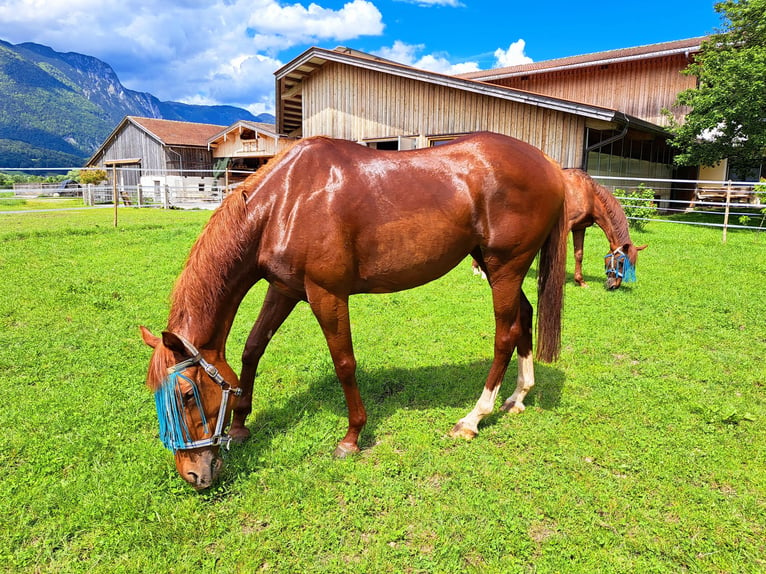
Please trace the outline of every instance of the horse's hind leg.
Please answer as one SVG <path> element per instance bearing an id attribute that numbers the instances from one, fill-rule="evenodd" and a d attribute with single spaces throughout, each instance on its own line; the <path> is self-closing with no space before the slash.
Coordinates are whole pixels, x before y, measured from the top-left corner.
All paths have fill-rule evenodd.
<path id="1" fill-rule="evenodd" d="M 243 395 L 237 399 L 233 412 L 233 419 L 229 434 L 235 442 L 241 442 L 249 438 L 250 432 L 245 425 L 245 421 L 252 409 L 252 391 L 259 362 L 264 353 L 267 346 L 274 334 L 293 310 L 299 300 L 287 297 L 273 287 L 269 286 L 258 317 L 247 340 L 242 357 L 242 371 L 240 377 L 240 386 L 243 391 Z"/>
<path id="2" fill-rule="evenodd" d="M 515 413 L 523 412 L 525 408 L 523 401 L 535 383 L 532 350 L 532 337 L 533 309 L 522 290 L 519 314 L 521 327 L 519 341 L 517 347 L 517 360 L 518 366 L 517 385 L 515 391 L 504 403 L 501 409 L 508 412 Z"/>
<path id="3" fill-rule="evenodd" d="M 455 425 L 450 433 L 453 437 L 472 438 L 478 434 L 478 426 L 481 420 L 493 412 L 496 399 L 511 357 L 521 336 L 522 327 L 520 299 L 521 299 L 520 279 L 511 281 L 496 282 L 492 285 L 496 327 L 494 351 L 494 357 L 486 383 L 481 396 L 472 411 Z"/>

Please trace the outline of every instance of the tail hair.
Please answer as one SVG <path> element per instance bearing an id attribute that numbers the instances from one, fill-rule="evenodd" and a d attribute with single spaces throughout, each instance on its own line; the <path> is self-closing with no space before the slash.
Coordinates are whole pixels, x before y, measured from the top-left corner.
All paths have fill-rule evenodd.
<path id="1" fill-rule="evenodd" d="M 562 314 L 566 271 L 567 238 L 569 230 L 566 202 L 564 202 L 560 215 L 542 246 L 539 257 L 537 282 L 538 294 L 536 360 L 548 363 L 555 361 L 560 355 Z"/>

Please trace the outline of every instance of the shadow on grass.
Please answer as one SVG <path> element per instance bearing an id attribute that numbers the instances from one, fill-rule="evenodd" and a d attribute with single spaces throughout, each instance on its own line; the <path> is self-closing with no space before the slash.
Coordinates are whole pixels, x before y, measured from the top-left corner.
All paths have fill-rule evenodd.
<path id="1" fill-rule="evenodd" d="M 492 361 L 486 360 L 465 364 L 448 364 L 412 369 L 396 368 L 367 371 L 362 368 L 357 369 L 359 385 L 368 416 L 367 424 L 361 434 L 359 443 L 362 450 L 370 448 L 377 443 L 377 430 L 380 424 L 401 410 L 417 412 L 443 408 L 460 409 L 454 421 L 445 424 L 444 434 L 448 433 L 454 423 L 473 408 L 481 393 Z M 223 481 L 229 481 L 242 472 L 255 471 L 256 467 L 247 467 L 270 449 L 272 438 L 289 432 L 304 420 L 307 412 L 330 411 L 345 422 L 347 418 L 347 410 L 340 384 L 335 376 L 326 375 L 316 379 L 307 390 L 293 395 L 282 405 L 252 413 L 246 422 L 252 433 L 251 437 L 245 444 L 233 446 L 227 457 L 228 477 Z M 536 384 L 523 403 L 527 406 L 551 410 L 559 405 L 565 381 L 564 372 L 552 366 L 535 363 Z M 499 420 L 499 416 L 512 416 L 499 412 L 499 406 L 515 389 L 517 364 L 514 359 L 510 364 L 494 413 L 483 420 L 480 429 L 493 425 Z M 331 437 L 329 452 L 342 439 L 344 431 L 340 431 L 337 437 Z"/>

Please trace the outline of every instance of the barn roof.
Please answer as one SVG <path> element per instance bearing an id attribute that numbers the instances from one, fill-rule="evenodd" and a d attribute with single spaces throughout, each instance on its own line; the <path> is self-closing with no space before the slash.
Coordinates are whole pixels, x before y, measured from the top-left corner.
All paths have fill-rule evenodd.
<path id="1" fill-rule="evenodd" d="M 187 122 L 132 116 L 125 116 L 89 159 L 85 166 L 94 165 L 102 155 L 109 145 L 123 132 L 127 125 L 131 124 L 143 131 L 163 145 L 169 146 L 206 147 L 210 138 L 222 130 L 225 126 Z M 138 161 L 137 158 L 130 161 Z"/>
<path id="2" fill-rule="evenodd" d="M 706 37 L 694 38 L 594 53 L 549 60 L 521 65 L 467 73 L 458 75 L 460 78 L 484 81 L 491 81 L 509 77 L 531 75 L 535 74 L 631 61 L 636 60 L 644 60 L 682 54 L 697 53 Z"/>
<path id="3" fill-rule="evenodd" d="M 226 127 L 220 125 L 196 123 L 134 116 L 127 116 L 127 120 L 137 125 L 163 143 L 167 145 L 174 145 L 206 147 L 209 139 L 222 131 Z"/>
<path id="4" fill-rule="evenodd" d="M 665 133 L 663 128 L 619 111 L 544 95 L 467 78 L 442 74 L 412 67 L 347 48 L 341 47 L 331 50 L 316 47 L 312 47 L 275 72 L 277 83 L 278 121 L 277 128 L 281 133 L 290 133 L 300 128 L 302 123 L 302 83 L 304 79 L 329 62 L 353 66 L 433 84 L 554 110 L 609 122 L 629 123 L 634 126 L 650 132 Z"/>

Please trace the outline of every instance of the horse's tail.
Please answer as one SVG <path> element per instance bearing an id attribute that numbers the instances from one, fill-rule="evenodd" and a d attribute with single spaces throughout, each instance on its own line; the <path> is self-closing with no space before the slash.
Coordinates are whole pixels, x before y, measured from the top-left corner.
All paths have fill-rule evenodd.
<path id="1" fill-rule="evenodd" d="M 566 269 L 565 268 L 567 248 L 568 224 L 567 207 L 564 201 L 559 217 L 541 248 L 538 266 L 538 302 L 536 358 L 541 361 L 550 363 L 557 359 L 560 353 L 562 312 Z"/>

